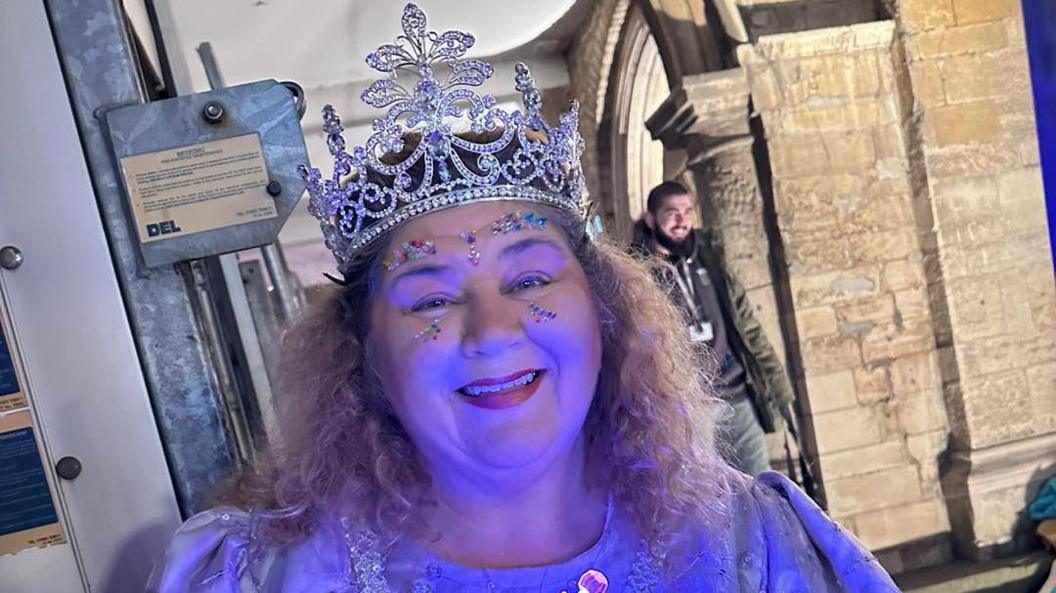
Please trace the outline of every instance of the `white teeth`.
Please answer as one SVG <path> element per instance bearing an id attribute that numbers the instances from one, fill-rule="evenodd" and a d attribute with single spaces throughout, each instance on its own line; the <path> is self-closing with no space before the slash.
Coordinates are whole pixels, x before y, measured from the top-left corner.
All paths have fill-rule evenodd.
<path id="1" fill-rule="evenodd" d="M 505 383 L 485 386 L 470 386 L 464 387 L 461 391 L 467 395 L 472 396 L 477 396 L 490 394 L 526 385 L 534 381 L 538 375 L 538 372 L 532 372 L 522 376 L 519 378 Z"/>

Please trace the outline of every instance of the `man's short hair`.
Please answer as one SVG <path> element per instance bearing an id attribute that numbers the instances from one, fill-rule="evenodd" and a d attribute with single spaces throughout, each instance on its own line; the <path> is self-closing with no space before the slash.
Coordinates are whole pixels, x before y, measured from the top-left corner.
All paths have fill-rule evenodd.
<path id="1" fill-rule="evenodd" d="M 689 192 L 685 186 L 678 182 L 674 181 L 665 181 L 655 187 L 649 192 L 647 202 L 647 210 L 651 213 L 655 215 L 659 209 L 663 206 L 665 200 L 670 197 L 680 195 L 688 195 Z"/>

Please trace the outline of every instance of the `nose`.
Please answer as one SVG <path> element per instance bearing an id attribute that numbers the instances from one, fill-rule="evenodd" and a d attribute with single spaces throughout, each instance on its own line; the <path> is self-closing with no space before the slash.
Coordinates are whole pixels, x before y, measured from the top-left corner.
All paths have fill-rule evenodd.
<path id="1" fill-rule="evenodd" d="M 520 346 L 524 338 L 523 316 L 527 310 L 527 304 L 500 294 L 473 295 L 467 302 L 463 327 L 462 346 L 465 357 L 493 357 Z"/>

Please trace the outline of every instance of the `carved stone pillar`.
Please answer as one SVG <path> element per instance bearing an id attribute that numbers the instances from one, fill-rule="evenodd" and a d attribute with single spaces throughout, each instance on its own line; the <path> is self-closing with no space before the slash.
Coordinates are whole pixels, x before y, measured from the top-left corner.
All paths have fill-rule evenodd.
<path id="1" fill-rule="evenodd" d="M 805 407 L 813 423 L 818 465 L 831 515 L 852 530 L 894 573 L 943 562 L 950 557 L 950 523 L 938 478 L 948 430 L 934 318 L 925 277 L 928 224 L 916 218 L 912 150 L 904 124 L 912 119 L 910 96 L 902 84 L 894 23 L 889 21 L 761 38 L 755 44 L 739 46 L 738 61 L 747 70 L 753 104 L 765 126 L 775 208 L 787 264 L 788 286 L 794 310 Z"/>

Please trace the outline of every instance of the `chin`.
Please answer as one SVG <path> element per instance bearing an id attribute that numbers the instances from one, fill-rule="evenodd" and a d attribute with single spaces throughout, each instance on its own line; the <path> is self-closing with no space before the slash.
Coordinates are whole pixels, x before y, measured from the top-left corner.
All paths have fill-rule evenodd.
<path id="1" fill-rule="evenodd" d="M 481 463 L 489 467 L 501 469 L 515 469 L 528 467 L 555 455 L 563 448 L 559 443 L 556 427 L 549 430 L 537 426 L 515 425 L 500 425 L 488 429 L 480 438 L 475 449 L 476 456 Z"/>

